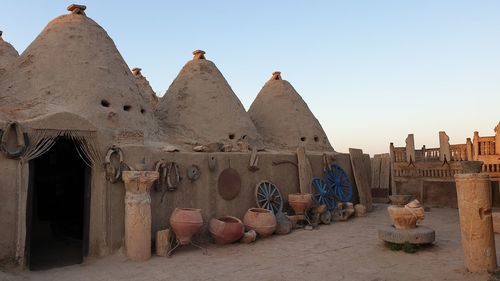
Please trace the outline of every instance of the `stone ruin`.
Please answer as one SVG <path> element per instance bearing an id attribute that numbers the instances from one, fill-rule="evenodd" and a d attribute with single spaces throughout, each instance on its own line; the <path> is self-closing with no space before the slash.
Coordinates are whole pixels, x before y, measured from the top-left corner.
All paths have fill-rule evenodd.
<path id="1" fill-rule="evenodd" d="M 47 252 L 67 258 L 69 263 L 78 263 L 88 256 L 103 256 L 111 254 L 124 246 L 126 213 L 124 208 L 125 192 L 121 171 L 134 170 L 158 171 L 159 180 L 151 187 L 151 196 L 140 199 L 149 201 L 151 212 L 151 240 L 159 230 L 169 227 L 168 218 L 176 207 L 202 208 L 204 221 L 223 215 L 242 217 L 247 209 L 255 206 L 255 185 L 266 179 L 278 187 L 284 197 L 299 190 L 296 148 L 305 146 L 311 176 L 322 176 L 326 159 L 342 168 L 353 179 L 349 155 L 335 152 L 320 124 L 298 93 L 276 71 L 263 88 L 247 113 L 238 98 L 214 63 L 206 59 L 204 51 L 195 51 L 193 60 L 188 61 L 163 97 L 156 96 L 138 67 L 131 70 L 104 29 L 86 15 L 84 6 L 71 5 L 69 14 L 60 16 L 51 21 L 20 56 L 11 45 L 0 39 L 0 226 L 0 266 L 5 267 L 35 268 L 58 258 L 43 254 Z M 223 170 L 232 169 L 240 178 L 239 186 L 234 185 L 231 198 L 221 195 L 217 185 Z M 69 236 L 74 249 L 70 254 L 53 240 L 54 235 Z"/>
<path id="2" fill-rule="evenodd" d="M 458 207 L 455 182 L 455 175 L 464 173 L 462 163 L 468 161 L 482 161 L 481 172 L 489 175 L 492 183 L 493 203 L 495 207 L 500 206 L 498 186 L 500 181 L 500 125 L 493 129 L 495 136 L 481 136 L 476 130 L 471 138 L 467 138 L 464 143 L 450 143 L 450 137 L 443 131 L 439 132 L 439 147 L 428 147 L 424 146 L 420 149 L 415 149 L 415 138 L 412 133 L 407 136 L 405 146 L 397 147 L 391 142 L 390 146 L 391 188 L 392 194 L 411 194 L 426 206 L 441 206 Z"/>

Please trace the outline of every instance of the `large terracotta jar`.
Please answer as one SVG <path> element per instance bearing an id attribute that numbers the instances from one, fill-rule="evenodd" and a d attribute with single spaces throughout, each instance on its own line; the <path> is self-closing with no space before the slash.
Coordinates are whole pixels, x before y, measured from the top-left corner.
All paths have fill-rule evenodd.
<path id="1" fill-rule="evenodd" d="M 174 232 L 178 241 L 182 245 L 186 245 L 191 243 L 192 236 L 200 231 L 203 225 L 203 220 L 201 212 L 201 209 L 187 208 L 176 208 L 173 212 L 170 218 L 170 225 Z"/>
<path id="2" fill-rule="evenodd" d="M 255 230 L 260 237 L 265 237 L 269 236 L 273 234 L 276 228 L 277 223 L 276 218 L 273 212 L 269 210 L 261 208 L 250 208 L 246 213 L 243 220 L 245 227 L 249 230 Z"/>
<path id="3" fill-rule="evenodd" d="M 211 219 L 209 223 L 209 231 L 215 242 L 215 243 L 220 245 L 229 244 L 239 240 L 243 236 L 244 232 L 244 226 L 241 220 L 235 217 L 229 216 L 221 216 L 223 217 L 215 218 Z"/>
<path id="4" fill-rule="evenodd" d="M 424 210 L 420 205 L 416 199 L 403 207 L 397 206 L 389 206 L 388 211 L 390 218 L 393 224 L 396 229 L 409 229 L 416 228 L 417 223 L 425 218 L 425 214 Z"/>
<path id="5" fill-rule="evenodd" d="M 289 194 L 288 197 L 288 202 L 295 212 L 296 215 L 303 215 L 307 209 L 311 207 L 312 205 L 312 195 L 310 194 L 306 194 L 296 193 L 294 194 Z"/>

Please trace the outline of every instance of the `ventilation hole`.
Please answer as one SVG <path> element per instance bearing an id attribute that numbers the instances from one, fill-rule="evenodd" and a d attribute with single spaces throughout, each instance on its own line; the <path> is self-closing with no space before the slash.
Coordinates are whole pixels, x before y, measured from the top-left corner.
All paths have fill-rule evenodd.
<path id="1" fill-rule="evenodd" d="M 319 140 L 318 136 L 314 136 L 314 141 L 316 142 L 320 141 Z"/>
<path id="2" fill-rule="evenodd" d="M 110 103 L 106 100 L 102 99 L 104 100 L 101 100 L 101 105 L 104 107 L 109 107 L 110 105 Z"/>
<path id="3" fill-rule="evenodd" d="M 247 136 L 248 135 L 243 135 L 241 139 L 245 139 Z"/>
<path id="4" fill-rule="evenodd" d="M 302 137 L 300 138 L 302 142 L 306 141 L 306 137 Z"/>
<path id="5" fill-rule="evenodd" d="M 140 114 L 145 114 L 146 110 L 143 108 L 141 108 L 140 112 L 142 113 Z"/>
<path id="6" fill-rule="evenodd" d="M 132 107 L 129 105 L 124 105 L 123 108 L 124 111 L 130 111 Z"/>
<path id="7" fill-rule="evenodd" d="M 234 139 L 235 138 L 235 134 L 229 134 L 229 139 Z"/>

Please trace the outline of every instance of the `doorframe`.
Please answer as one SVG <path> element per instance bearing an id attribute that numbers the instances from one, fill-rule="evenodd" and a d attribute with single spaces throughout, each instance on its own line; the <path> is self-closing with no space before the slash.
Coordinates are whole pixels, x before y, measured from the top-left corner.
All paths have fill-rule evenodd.
<path id="1" fill-rule="evenodd" d="M 24 248 L 23 255 L 20 259 L 21 267 L 24 269 L 29 269 L 30 263 L 30 258 L 31 234 L 33 218 L 32 216 L 33 208 L 33 198 L 35 186 L 34 187 L 35 163 L 36 158 L 30 160 L 28 163 L 28 177 L 27 186 L 20 186 L 21 190 L 26 187 L 26 197 L 25 206 L 19 206 L 20 210 L 24 209 L 26 212 L 24 218 Z M 79 159 L 83 162 L 84 168 L 84 188 L 83 201 L 83 220 L 82 251 L 82 257 L 84 263 L 89 255 L 89 244 L 91 209 L 91 198 L 92 172 L 93 168 L 88 166 L 83 159 Z M 75 151 L 78 154 L 76 150 L 77 141 L 69 139 L 73 143 Z"/>

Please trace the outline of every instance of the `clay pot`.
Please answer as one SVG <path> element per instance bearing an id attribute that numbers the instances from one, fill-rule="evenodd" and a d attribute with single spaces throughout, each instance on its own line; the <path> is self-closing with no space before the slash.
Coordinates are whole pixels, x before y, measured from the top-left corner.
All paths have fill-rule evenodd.
<path id="1" fill-rule="evenodd" d="M 245 243 L 247 244 L 251 243 L 255 241 L 257 237 L 257 233 L 254 230 L 250 230 L 250 231 L 244 233 L 244 234 L 240 241 L 241 243 Z"/>
<path id="2" fill-rule="evenodd" d="M 396 229 L 411 229 L 416 228 L 417 222 L 423 220 L 425 216 L 424 209 L 421 207 L 414 208 L 395 206 L 388 206 L 388 210 L 390 218 L 393 224 Z"/>
<path id="3" fill-rule="evenodd" d="M 223 245 L 232 243 L 238 240 L 243 236 L 244 232 L 244 226 L 241 220 L 235 217 L 229 216 L 222 216 L 224 217 L 215 218 L 211 219 L 209 223 L 209 231 L 214 240 L 216 244 Z"/>
<path id="4" fill-rule="evenodd" d="M 201 209 L 185 208 L 176 208 L 173 212 L 170 218 L 170 225 L 174 232 L 178 241 L 182 245 L 186 245 L 191 243 L 192 236 L 200 231 L 203 225 L 203 220 L 201 212 Z"/>
<path id="5" fill-rule="evenodd" d="M 305 213 L 306 209 L 310 208 L 312 205 L 312 198 L 311 194 L 303 194 L 297 193 L 295 194 L 289 194 L 288 197 L 288 201 L 290 205 L 293 209 L 297 215 L 302 215 Z"/>
<path id="6" fill-rule="evenodd" d="M 367 212 L 366 208 L 367 207 L 361 204 L 357 204 L 354 206 L 355 212 L 355 216 L 358 217 L 362 217 L 366 216 L 366 212 Z"/>
<path id="7" fill-rule="evenodd" d="M 255 230 L 260 237 L 265 237 L 269 236 L 273 234 L 276 228 L 277 222 L 276 218 L 273 212 L 269 210 L 261 208 L 250 208 L 246 213 L 243 219 L 244 224 L 247 230 Z"/>
<path id="8" fill-rule="evenodd" d="M 408 203 L 411 199 L 412 195 L 390 195 L 389 198 L 391 202 L 392 205 L 403 206 Z"/>

